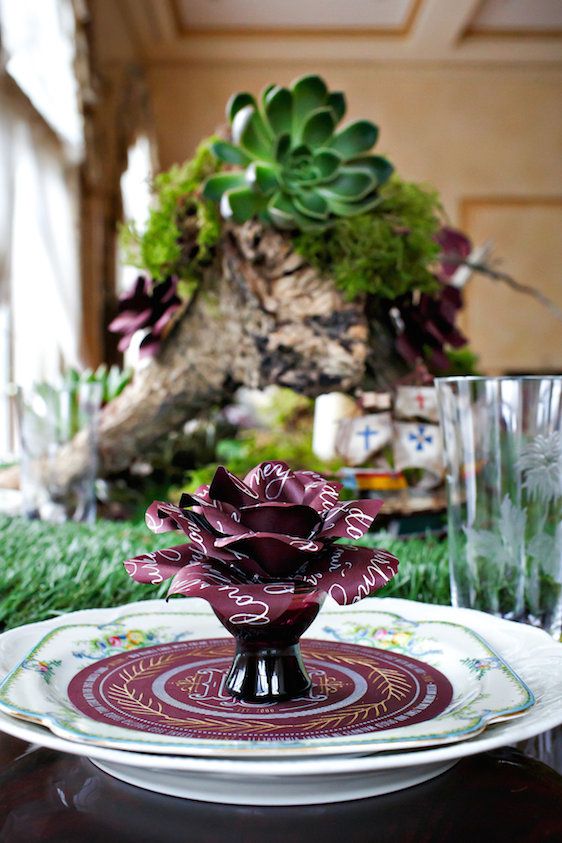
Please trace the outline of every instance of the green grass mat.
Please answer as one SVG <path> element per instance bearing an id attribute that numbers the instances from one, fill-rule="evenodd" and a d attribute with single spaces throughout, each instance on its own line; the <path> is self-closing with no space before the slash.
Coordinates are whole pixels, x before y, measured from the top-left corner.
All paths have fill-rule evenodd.
<path id="1" fill-rule="evenodd" d="M 119 605 L 135 600 L 162 597 L 167 589 L 167 582 L 158 588 L 134 583 L 127 575 L 122 564 L 123 560 L 142 552 L 177 543 L 172 534 L 153 535 L 143 524 L 101 521 L 94 526 L 71 523 L 57 525 L 0 516 L 0 629 L 45 619 L 78 609 Z M 449 603 L 449 585 L 446 544 L 433 538 L 402 540 L 391 539 L 387 536 L 369 535 L 362 540 L 362 544 L 384 546 L 400 559 L 399 573 L 378 596 L 392 596 L 445 604 Z"/>

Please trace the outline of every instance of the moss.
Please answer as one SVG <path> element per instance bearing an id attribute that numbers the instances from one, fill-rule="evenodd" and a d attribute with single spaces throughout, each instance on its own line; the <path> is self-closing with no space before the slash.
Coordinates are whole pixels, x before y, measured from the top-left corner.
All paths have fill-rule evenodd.
<path id="1" fill-rule="evenodd" d="M 403 181 L 395 176 L 380 189 L 381 203 L 369 213 L 338 219 L 328 230 L 300 232 L 295 235 L 295 248 L 308 262 L 322 273 L 330 276 L 349 300 L 365 293 L 391 300 L 412 290 L 432 293 L 439 288 L 431 269 L 440 250 L 434 236 L 441 225 L 438 193 L 425 187 Z M 159 174 L 154 181 L 154 201 L 145 232 L 140 234 L 131 223 L 121 227 L 120 238 L 127 262 L 147 272 L 158 282 L 173 273 L 188 285 L 180 288 L 191 292 L 201 279 L 202 268 L 211 260 L 221 233 L 220 213 L 216 203 L 203 199 L 200 188 L 208 176 L 220 170 L 222 166 L 210 148 L 216 137 L 210 137 L 200 145 L 193 159 Z"/>
<path id="2" fill-rule="evenodd" d="M 186 478 L 187 486 L 186 490 L 192 492 L 202 484 L 210 483 L 218 465 L 227 465 L 232 472 L 242 477 L 258 463 L 269 460 L 276 460 L 288 463 L 296 469 L 309 469 L 324 474 L 334 472 L 342 465 L 337 461 L 327 463 L 316 458 L 311 449 L 311 428 L 308 420 L 295 418 L 291 424 L 290 436 L 286 429 L 279 427 L 273 430 L 255 429 L 240 431 L 237 437 L 222 439 L 217 445 L 215 457 L 216 462 L 201 466 L 187 473 Z M 172 497 L 179 496 L 181 489 L 171 491 Z"/>
<path id="3" fill-rule="evenodd" d="M 459 376 L 476 375 L 480 374 L 478 367 L 478 355 L 473 352 L 467 344 L 459 349 L 452 348 L 446 349 L 446 354 L 449 361 L 449 366 L 447 370 L 440 375 L 444 376 Z"/>
<path id="4" fill-rule="evenodd" d="M 311 264 L 321 272 L 332 277 L 349 300 L 366 293 L 391 300 L 413 289 L 430 293 L 439 289 L 431 268 L 440 251 L 434 237 L 440 226 L 440 201 L 435 191 L 393 177 L 380 191 L 381 203 L 371 212 L 354 217 L 338 219 L 331 228 L 323 232 L 304 232 L 297 235 L 295 241 L 296 250 Z"/>
<path id="5" fill-rule="evenodd" d="M 220 237 L 221 227 L 219 211 L 215 204 L 203 198 L 200 191 L 202 183 L 211 174 L 218 171 L 221 166 L 211 150 L 211 144 L 217 139 L 211 136 L 200 144 L 194 157 L 180 165 L 175 165 L 155 177 L 153 186 L 154 202 L 145 231 L 140 234 L 131 223 L 120 227 L 120 241 L 125 254 L 125 262 L 144 270 L 158 282 L 172 274 L 178 275 L 183 281 L 196 282 L 200 279 L 201 268 L 212 259 L 213 250 Z M 186 234 L 190 241 L 188 249 L 184 248 Z M 194 229 L 193 244 L 188 233 Z"/>

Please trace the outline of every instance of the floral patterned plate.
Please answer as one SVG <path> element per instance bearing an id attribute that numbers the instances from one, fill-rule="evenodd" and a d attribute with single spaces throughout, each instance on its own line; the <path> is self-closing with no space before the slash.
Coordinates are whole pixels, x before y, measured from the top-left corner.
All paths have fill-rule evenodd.
<path id="1" fill-rule="evenodd" d="M 41 724 L 63 738 L 102 747 L 165 754 L 257 758 L 367 752 L 418 748 L 460 741 L 478 734 L 488 725 L 524 712 L 534 704 L 533 692 L 481 636 L 461 624 L 440 620 L 417 620 L 382 610 L 386 601 L 372 601 L 376 608 L 327 606 L 311 627 L 307 637 L 329 652 L 342 647 L 356 659 L 358 650 L 366 657 L 406 657 L 408 664 L 424 663 L 445 676 L 452 687 L 452 701 L 436 717 L 380 730 L 361 726 L 362 721 L 345 721 L 328 735 L 272 738 L 246 734 L 243 740 L 233 738 L 230 727 L 249 713 L 237 709 L 221 688 L 221 675 L 209 673 L 209 664 L 200 665 L 205 675 L 185 678 L 180 689 L 188 703 L 212 707 L 214 716 L 224 717 L 229 726 L 228 738 L 221 728 L 210 739 L 199 732 L 172 734 L 154 724 L 154 716 L 145 731 L 111 723 L 121 719 L 109 709 L 110 723 L 87 716 L 69 701 L 69 689 L 84 675 L 88 677 L 80 687 L 82 696 L 95 707 L 93 679 L 113 660 L 123 669 L 139 659 L 151 670 L 150 655 L 159 647 L 169 653 L 223 637 L 222 629 L 207 605 L 197 602 L 192 611 L 177 611 L 177 605 L 152 602 L 110 611 L 104 623 L 66 624 L 62 622 L 42 637 L 0 685 L 0 710 L 8 715 Z M 155 676 L 149 695 L 139 696 L 158 712 L 166 690 L 161 676 Z M 318 676 L 324 693 L 326 710 L 341 691 L 341 684 L 319 671 Z M 353 665 L 346 662 L 351 694 L 358 694 Z M 264 722 L 280 716 L 277 709 L 256 714 Z M 390 670 L 390 696 L 399 681 Z M 139 693 L 126 701 L 138 705 Z"/>

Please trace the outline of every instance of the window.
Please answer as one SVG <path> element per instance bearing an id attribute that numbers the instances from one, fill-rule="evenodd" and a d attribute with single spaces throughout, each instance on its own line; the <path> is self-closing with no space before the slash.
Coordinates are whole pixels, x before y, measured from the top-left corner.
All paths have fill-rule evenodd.
<path id="1" fill-rule="evenodd" d="M 6 59 L 4 71 L 0 70 L 0 399 L 4 396 L 11 381 L 25 386 L 39 380 L 55 380 L 63 368 L 78 364 L 81 316 L 78 243 L 78 166 L 82 153 L 83 135 L 77 83 L 74 73 L 74 16 L 71 0 L 0 0 L 0 30 Z M 9 452 L 13 437 L 8 413 L 3 399 L 0 408 L 0 457 Z"/>
<path id="2" fill-rule="evenodd" d="M 83 143 L 83 123 L 79 103 L 79 88 L 74 69 L 76 57 L 75 42 L 75 22 L 72 0 L 0 0 L 0 23 L 3 48 L 7 55 L 5 69 L 38 112 L 60 137 L 75 157 L 80 157 Z"/>
<path id="3" fill-rule="evenodd" d="M 124 222 L 131 222 L 137 231 L 144 232 L 148 219 L 151 200 L 152 162 L 152 148 L 149 139 L 144 135 L 139 135 L 128 151 L 127 160 L 127 168 L 122 174 L 120 182 L 123 216 Z M 131 287 L 139 273 L 137 268 L 125 265 L 123 261 L 123 255 L 119 254 L 118 259 L 117 287 L 119 293 Z"/>
<path id="4" fill-rule="evenodd" d="M 122 174 L 120 182 L 123 216 L 124 221 L 133 224 L 135 229 L 140 233 L 144 232 L 148 219 L 151 200 L 151 185 L 153 174 L 153 152 L 151 143 L 146 135 L 139 135 L 128 151 L 126 169 Z M 117 253 L 117 290 L 119 294 L 131 288 L 139 274 L 139 268 L 125 264 L 125 257 L 118 246 Z M 141 330 L 133 336 L 130 346 L 124 353 L 124 364 L 135 369 L 142 365 L 139 359 L 139 346 L 146 332 Z"/>

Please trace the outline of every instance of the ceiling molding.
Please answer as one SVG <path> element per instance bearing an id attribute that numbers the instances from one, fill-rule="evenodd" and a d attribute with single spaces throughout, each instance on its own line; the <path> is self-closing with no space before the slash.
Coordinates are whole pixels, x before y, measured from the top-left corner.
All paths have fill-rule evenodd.
<path id="1" fill-rule="evenodd" d="M 524 211 L 524 220 L 528 219 L 528 211 L 533 208 L 549 211 L 562 209 L 562 195 L 523 195 L 493 194 L 491 195 L 467 195 L 461 198 L 459 204 L 459 227 L 470 234 L 474 234 L 479 214 L 488 212 L 500 215 L 504 212 L 519 210 Z M 486 328 L 480 329 L 481 322 L 477 305 L 481 301 L 482 291 L 476 283 L 469 283 L 465 289 L 464 296 L 465 303 L 460 317 L 460 328 L 475 342 L 486 362 L 486 369 L 500 374 L 509 370 L 512 363 L 511 353 L 504 349 L 502 354 L 501 342 L 498 348 L 492 349 L 487 342 Z M 560 299 L 558 288 L 551 285 L 545 289 L 541 278 L 540 283 L 532 282 L 534 288 L 550 297 L 556 305 Z M 505 295 L 504 301 L 508 303 L 511 292 L 520 296 L 521 308 L 526 308 L 525 297 L 500 282 L 496 282 Z M 555 371 L 558 366 L 558 361 L 554 359 L 556 348 L 552 359 L 543 363 L 537 362 L 531 364 L 531 370 L 550 368 Z M 486 233 L 484 237 L 494 239 L 493 225 L 485 227 Z M 559 338 L 559 334 L 549 334 L 557 344 Z M 549 314 L 545 308 L 542 314 Z M 513 329 L 517 335 L 518 326 Z M 511 319 L 511 311 L 506 318 Z M 527 344 L 527 351 L 532 347 Z M 493 352 L 495 359 L 490 359 Z M 550 348 L 547 342 L 546 349 Z M 517 361 L 516 367 L 520 365 Z"/>
<path id="2" fill-rule="evenodd" d="M 317 38 L 328 37 L 342 39 L 361 37 L 396 38 L 404 38 L 410 34 L 424 0 L 410 0 L 410 4 L 401 23 L 396 26 L 372 27 L 360 28 L 348 27 L 341 29 L 334 27 L 314 27 L 306 26 L 249 28 L 233 27 L 189 27 L 183 22 L 179 5 L 180 0 L 167 0 L 175 22 L 177 35 L 182 38 L 191 38 L 195 36 L 208 36 L 222 38 L 245 36 L 257 38 L 303 36 Z"/>
<path id="3" fill-rule="evenodd" d="M 122 0 L 122 9 L 146 63 L 301 62 L 306 61 L 312 68 L 316 63 L 377 62 L 441 64 L 499 64 L 511 66 L 533 63 L 562 65 L 561 37 L 540 33 L 536 36 L 472 34 L 471 27 L 480 6 L 480 0 L 414 0 L 402 31 L 347 31 L 317 30 L 308 33 L 301 30 L 234 31 L 230 30 L 189 32 L 182 30 L 174 0 Z"/>
<path id="4" fill-rule="evenodd" d="M 519 29 L 501 29 L 481 28 L 469 26 L 463 34 L 463 39 L 486 39 L 490 40 L 510 38 L 514 40 L 525 39 L 554 40 L 562 38 L 562 29 Z"/>
<path id="5" fill-rule="evenodd" d="M 466 28 L 463 34 L 464 39 L 478 38 L 485 39 L 512 39 L 516 40 L 523 39 L 562 39 L 562 28 L 558 26 L 554 27 L 526 26 L 516 26 L 489 24 L 479 24 L 479 17 L 486 7 L 488 0 L 478 0 L 472 20 Z"/>

